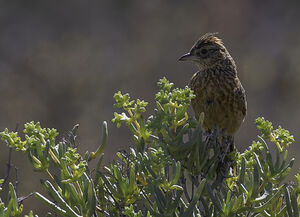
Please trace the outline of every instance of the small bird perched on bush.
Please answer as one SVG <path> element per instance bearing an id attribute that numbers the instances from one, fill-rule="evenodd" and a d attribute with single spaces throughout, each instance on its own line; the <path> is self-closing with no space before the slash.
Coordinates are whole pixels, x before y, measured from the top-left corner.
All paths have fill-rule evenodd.
<path id="1" fill-rule="evenodd" d="M 194 74 L 190 82 L 190 86 L 196 96 L 191 103 L 197 119 L 198 119 L 201 113 L 204 112 L 204 119 L 203 126 L 205 130 L 212 132 L 216 126 L 223 131 L 226 136 L 233 139 L 234 133 L 238 130 L 246 115 L 246 98 L 244 89 L 237 75 L 237 71 L 235 63 L 221 40 L 217 37 L 215 33 L 208 33 L 199 38 L 199 39 L 193 46 L 190 51 L 190 52 L 180 57 L 179 61 L 192 61 L 199 67 L 199 71 Z"/>

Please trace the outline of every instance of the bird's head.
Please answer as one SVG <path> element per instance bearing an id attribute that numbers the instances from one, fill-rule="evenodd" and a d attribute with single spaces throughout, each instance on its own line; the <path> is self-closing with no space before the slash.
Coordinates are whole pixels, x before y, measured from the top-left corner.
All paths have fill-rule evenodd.
<path id="1" fill-rule="evenodd" d="M 193 61 L 200 69 L 201 70 L 212 68 L 223 62 L 223 60 L 229 59 L 233 64 L 235 64 L 234 63 L 230 55 L 219 38 L 215 36 L 217 34 L 215 33 L 207 33 L 198 39 L 198 40 L 192 47 L 189 53 L 186 54 L 181 57 L 180 57 L 179 61 Z"/>

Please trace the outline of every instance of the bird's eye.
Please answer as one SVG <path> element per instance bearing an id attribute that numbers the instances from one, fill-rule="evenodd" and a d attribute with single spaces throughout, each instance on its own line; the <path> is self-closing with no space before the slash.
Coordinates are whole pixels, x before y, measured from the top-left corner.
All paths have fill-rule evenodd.
<path id="1" fill-rule="evenodd" d="M 207 57 L 208 53 L 208 49 L 204 48 L 201 49 L 196 52 L 197 55 L 202 57 L 204 57 L 202 58 Z"/>
<path id="2" fill-rule="evenodd" d="M 208 52 L 208 50 L 204 48 L 200 50 L 200 51 L 202 55 L 206 55 Z"/>

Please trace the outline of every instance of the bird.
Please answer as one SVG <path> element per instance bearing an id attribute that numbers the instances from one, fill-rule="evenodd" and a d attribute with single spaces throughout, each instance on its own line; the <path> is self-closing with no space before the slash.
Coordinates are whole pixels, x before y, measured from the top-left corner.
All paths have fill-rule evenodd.
<path id="1" fill-rule="evenodd" d="M 245 91 L 238 77 L 236 64 L 228 51 L 225 47 L 221 39 L 217 37 L 217 33 L 206 33 L 198 39 L 189 52 L 180 57 L 178 61 L 190 61 L 196 64 L 199 69 L 192 77 L 188 86 L 194 91 L 195 97 L 191 102 L 196 118 L 199 119 L 201 113 L 204 113 L 203 127 L 206 131 L 211 133 L 216 127 L 223 132 L 226 137 L 232 139 L 232 144 L 230 148 L 232 151 L 233 140 L 234 135 L 240 127 L 245 118 L 247 110 L 247 104 Z"/>

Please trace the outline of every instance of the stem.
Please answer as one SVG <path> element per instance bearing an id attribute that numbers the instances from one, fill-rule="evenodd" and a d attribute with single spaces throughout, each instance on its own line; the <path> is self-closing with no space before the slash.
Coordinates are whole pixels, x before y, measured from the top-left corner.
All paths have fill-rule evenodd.
<path id="1" fill-rule="evenodd" d="M 60 165 L 60 161 L 56 156 L 51 149 L 49 149 L 49 153 L 54 161 Z"/>
<path id="2" fill-rule="evenodd" d="M 283 150 L 283 149 L 279 143 L 275 138 L 272 133 L 270 134 L 272 142 L 274 142 L 276 144 L 280 151 L 281 153 Z"/>
<path id="3" fill-rule="evenodd" d="M 172 131 L 175 137 L 177 125 L 177 120 L 174 120 L 173 124 L 172 122 L 172 127 L 173 127 Z M 176 106 L 175 108 L 174 104 L 175 103 L 171 104 L 172 111 L 170 112 L 176 114 Z"/>
<path id="4" fill-rule="evenodd" d="M 81 198 L 83 197 L 83 193 L 77 180 L 75 183 L 75 185 L 79 193 Z"/>
<path id="5" fill-rule="evenodd" d="M 137 128 L 137 130 L 140 134 L 140 126 L 138 122 L 134 119 L 134 122 Z M 131 117 L 132 118 L 134 118 L 134 116 L 130 109 L 129 108 L 128 113 Z"/>
<path id="6" fill-rule="evenodd" d="M 265 184 L 268 183 L 268 180 L 265 179 L 260 186 L 258 190 L 259 193 L 261 193 L 264 188 Z"/>
<path id="7" fill-rule="evenodd" d="M 62 190 L 52 175 L 49 171 L 50 170 L 46 169 L 46 172 L 48 175 L 53 181 L 58 190 L 61 192 Z"/>
<path id="8" fill-rule="evenodd" d="M 51 173 L 50 173 L 48 169 L 46 169 L 46 171 L 50 178 L 55 182 L 55 180 Z"/>
<path id="9" fill-rule="evenodd" d="M 41 161 L 33 155 L 32 158 L 37 164 L 41 164 Z"/>

